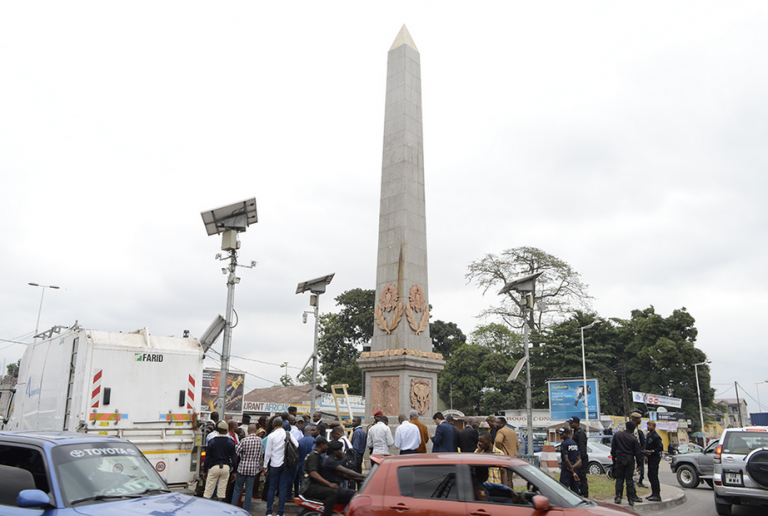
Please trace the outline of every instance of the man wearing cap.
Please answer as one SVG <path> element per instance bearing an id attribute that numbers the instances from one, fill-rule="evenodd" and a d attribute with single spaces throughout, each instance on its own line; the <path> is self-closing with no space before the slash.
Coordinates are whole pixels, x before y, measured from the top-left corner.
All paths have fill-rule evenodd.
<path id="1" fill-rule="evenodd" d="M 381 414 L 377 423 L 371 427 L 367 435 L 367 446 L 372 449 L 372 454 L 390 454 L 390 448 L 394 443 L 392 433 L 388 426 L 388 418 Z"/>
<path id="2" fill-rule="evenodd" d="M 220 421 L 216 427 L 218 435 L 214 437 L 208 442 L 203 470 L 205 486 L 204 497 L 210 499 L 215 488 L 220 501 L 226 501 L 226 495 L 227 483 L 230 478 L 230 466 L 235 463 L 236 453 L 236 447 L 234 441 L 227 436 L 229 426 L 226 422 Z"/>
<path id="3" fill-rule="evenodd" d="M 639 412 L 634 412 L 630 414 L 631 420 L 636 427 L 634 435 L 640 446 L 641 451 L 646 449 L 646 441 L 644 433 L 642 432 L 641 425 L 642 424 L 641 415 Z M 644 474 L 644 465 L 645 457 L 641 452 L 637 457 L 637 470 L 638 480 L 635 486 L 642 488 L 647 488 L 647 486 L 643 484 Z"/>
<path id="4" fill-rule="evenodd" d="M 366 432 L 366 436 L 367 436 L 373 426 L 374 426 L 380 421 L 382 416 L 383 416 L 383 412 L 381 411 L 376 411 L 373 415 L 373 422 L 369 424 L 365 430 Z M 369 454 L 373 454 L 373 447 L 369 445 L 368 444 Z"/>
<path id="5" fill-rule="evenodd" d="M 586 433 L 580 426 L 580 418 L 576 416 L 572 416 L 567 422 L 572 431 L 572 440 L 576 443 L 581 461 L 580 465 L 576 470 L 579 477 L 579 493 L 587 499 L 589 496 L 589 488 L 587 478 L 587 470 L 589 462 L 588 455 L 588 437 Z"/>
<path id="6" fill-rule="evenodd" d="M 662 439 L 656 431 L 656 424 L 653 420 L 647 423 L 648 433 L 646 436 L 646 448 L 643 452 L 646 456 L 646 461 L 648 465 L 648 476 L 651 486 L 652 494 L 645 498 L 649 501 L 656 502 L 661 502 L 660 491 L 660 485 L 658 475 L 659 466 L 663 449 Z"/>
<path id="7" fill-rule="evenodd" d="M 636 458 L 640 453 L 640 449 L 638 441 L 634 434 L 635 428 L 635 424 L 631 421 L 627 421 L 625 430 L 615 434 L 612 440 L 611 449 L 611 455 L 613 462 L 613 475 L 615 479 L 615 498 L 614 503 L 621 504 L 625 482 L 627 489 L 627 497 L 629 505 L 633 506 L 635 502 L 643 502 L 636 494 L 633 478 L 633 470 L 635 470 L 635 464 Z"/>
<path id="8" fill-rule="evenodd" d="M 576 442 L 571 437 L 572 430 L 567 427 L 558 429 L 561 440 L 561 445 L 560 449 L 561 457 L 561 472 L 559 482 L 577 494 L 580 494 L 579 486 L 580 482 L 580 476 L 578 472 L 582 462 Z"/>

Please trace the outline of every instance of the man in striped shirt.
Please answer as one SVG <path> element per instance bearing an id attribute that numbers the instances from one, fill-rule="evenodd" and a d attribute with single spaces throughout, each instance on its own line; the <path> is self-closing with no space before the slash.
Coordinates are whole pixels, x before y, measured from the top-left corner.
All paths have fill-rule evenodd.
<path id="1" fill-rule="evenodd" d="M 484 432 L 479 435 L 478 446 L 474 453 L 486 453 L 500 455 L 504 455 L 503 452 L 494 446 L 489 432 Z M 495 467 L 490 467 L 488 470 L 488 477 L 487 482 L 498 484 L 507 485 L 506 469 Z"/>
<path id="2" fill-rule="evenodd" d="M 252 496 L 253 486 L 256 476 L 261 473 L 264 454 L 263 440 L 257 436 L 257 428 L 255 424 L 249 424 L 248 429 L 248 436 L 240 442 L 237 448 L 237 454 L 240 458 L 237 473 L 231 504 L 237 505 L 239 500 L 240 494 L 245 485 L 245 498 L 243 502 L 243 508 L 250 513 L 250 508 Z"/>

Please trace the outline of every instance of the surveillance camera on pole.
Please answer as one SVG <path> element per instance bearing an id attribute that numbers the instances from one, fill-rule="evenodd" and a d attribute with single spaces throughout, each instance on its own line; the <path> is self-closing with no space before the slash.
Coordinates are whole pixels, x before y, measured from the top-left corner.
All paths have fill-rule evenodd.
<path id="1" fill-rule="evenodd" d="M 514 370 L 507 381 L 511 381 L 517 378 L 521 367 L 525 364 L 526 370 L 526 403 L 527 425 L 527 453 L 533 455 L 533 435 L 531 381 L 529 353 L 529 322 L 526 313 L 527 308 L 533 311 L 535 295 L 535 281 L 544 272 L 539 272 L 518 278 L 508 283 L 499 291 L 499 295 L 508 294 L 512 297 L 510 293 L 513 291 L 517 292 L 521 295 L 521 299 L 517 302 L 522 312 L 524 333 L 523 338 L 524 358 L 519 361 Z"/>
<path id="2" fill-rule="evenodd" d="M 317 362 L 318 354 L 318 336 L 319 296 L 326 292 L 326 287 L 332 280 L 336 273 L 333 273 L 328 275 L 303 282 L 298 284 L 296 294 L 301 294 L 307 291 L 311 291 L 310 304 L 314 309 L 315 324 L 314 331 L 314 341 L 313 354 L 311 358 L 312 362 L 312 376 L 311 383 L 312 389 L 310 410 L 313 415 L 316 410 L 316 384 L 318 364 Z M 303 317 L 304 323 L 306 323 L 307 312 L 304 312 Z"/>
<path id="3" fill-rule="evenodd" d="M 258 222 L 255 197 L 240 202 L 212 210 L 201 212 L 202 217 L 208 236 L 222 234 L 221 251 L 228 251 L 228 256 L 216 255 L 217 260 L 224 260 L 229 259 L 229 266 L 222 269 L 222 273 L 227 275 L 227 304 L 223 327 L 224 334 L 221 358 L 220 383 L 217 404 L 220 420 L 224 421 L 226 390 L 226 382 L 228 374 L 231 350 L 232 318 L 235 285 L 241 280 L 236 276 L 237 260 L 237 251 L 240 247 L 239 233 L 245 232 L 248 226 Z M 206 332 L 206 344 L 209 349 L 218 336 L 216 319 Z M 255 262 L 251 262 L 250 268 L 255 266 Z"/>

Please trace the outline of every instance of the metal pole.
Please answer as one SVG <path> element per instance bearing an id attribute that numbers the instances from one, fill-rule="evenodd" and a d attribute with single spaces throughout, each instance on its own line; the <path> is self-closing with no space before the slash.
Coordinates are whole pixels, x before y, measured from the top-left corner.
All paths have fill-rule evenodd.
<path id="1" fill-rule="evenodd" d="M 702 436 L 704 436 L 705 429 L 704 428 L 704 422 L 702 406 L 701 399 L 700 387 L 698 373 L 698 368 L 697 370 L 699 364 L 694 364 L 695 368 L 696 379 L 698 396 L 699 407 L 700 411 L 701 427 Z"/>
<path id="2" fill-rule="evenodd" d="M 760 383 L 764 383 L 766 382 L 761 382 L 757 383 L 756 382 L 756 387 L 757 393 L 759 410 L 762 412 L 762 406 L 760 401 L 759 386 Z"/>
<path id="3" fill-rule="evenodd" d="M 225 318 L 225 324 L 221 360 L 220 378 L 217 405 L 220 421 L 224 421 L 225 414 L 226 392 L 226 385 L 229 369 L 231 348 L 232 326 L 231 327 L 234 299 L 235 283 L 236 277 L 235 273 L 237 264 L 235 250 L 230 250 L 230 260 L 229 273 L 227 283 L 227 302 Z"/>
<path id="4" fill-rule="evenodd" d="M 742 421 L 741 410 L 740 400 L 738 392 L 738 383 L 734 381 L 736 395 L 739 424 L 740 428 L 744 426 Z"/>
<path id="5" fill-rule="evenodd" d="M 585 405 L 585 418 L 587 430 L 587 435 L 589 435 L 590 426 L 589 421 L 588 395 L 586 374 L 585 355 L 584 329 L 582 326 L 581 331 L 581 340 L 582 354 L 583 376 L 584 403 Z"/>
<path id="6" fill-rule="evenodd" d="M 315 298 L 314 315 L 315 320 L 314 333 L 314 347 L 312 361 L 313 361 L 312 372 L 310 411 L 313 416 L 316 411 L 316 386 L 318 370 L 318 342 L 319 320 L 319 300 L 320 296 L 318 293 Z"/>
<path id="7" fill-rule="evenodd" d="M 526 363 L 526 404 L 527 426 L 527 455 L 533 455 L 533 435 L 531 381 L 531 376 L 529 354 L 529 321 L 527 320 L 525 307 L 523 307 L 524 332 L 523 337 L 523 341 Z"/>
<path id="8" fill-rule="evenodd" d="M 43 303 L 45 288 L 45 286 L 41 286 L 41 299 L 37 319 L 35 331 L 35 336 L 38 334 L 39 326 L 39 322 L 41 314 Z M 35 343 L 37 339 L 37 337 L 36 336 L 34 340 Z"/>

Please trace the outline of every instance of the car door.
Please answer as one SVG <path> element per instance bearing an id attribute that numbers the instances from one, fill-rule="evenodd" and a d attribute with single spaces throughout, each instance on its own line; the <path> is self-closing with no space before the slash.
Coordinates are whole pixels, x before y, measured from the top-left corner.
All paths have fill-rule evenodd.
<path id="1" fill-rule="evenodd" d="M 396 478 L 388 477 L 386 491 L 383 498 L 384 513 L 388 516 L 425 516 L 434 514 L 457 516 L 466 516 L 466 503 L 460 500 L 456 465 L 405 465 L 397 467 Z"/>
<path id="2" fill-rule="evenodd" d="M 713 442 L 699 455 L 698 460 L 699 465 L 702 475 L 712 475 L 714 471 L 714 452 L 720 442 L 716 440 Z"/>
<path id="3" fill-rule="evenodd" d="M 53 496 L 44 453 L 41 449 L 32 446 L 0 441 L 0 514 L 10 516 L 38 516 L 42 511 L 38 508 L 21 508 L 16 505 L 16 497 L 20 491 L 28 489 L 38 489 L 48 494 L 53 502 Z"/>

